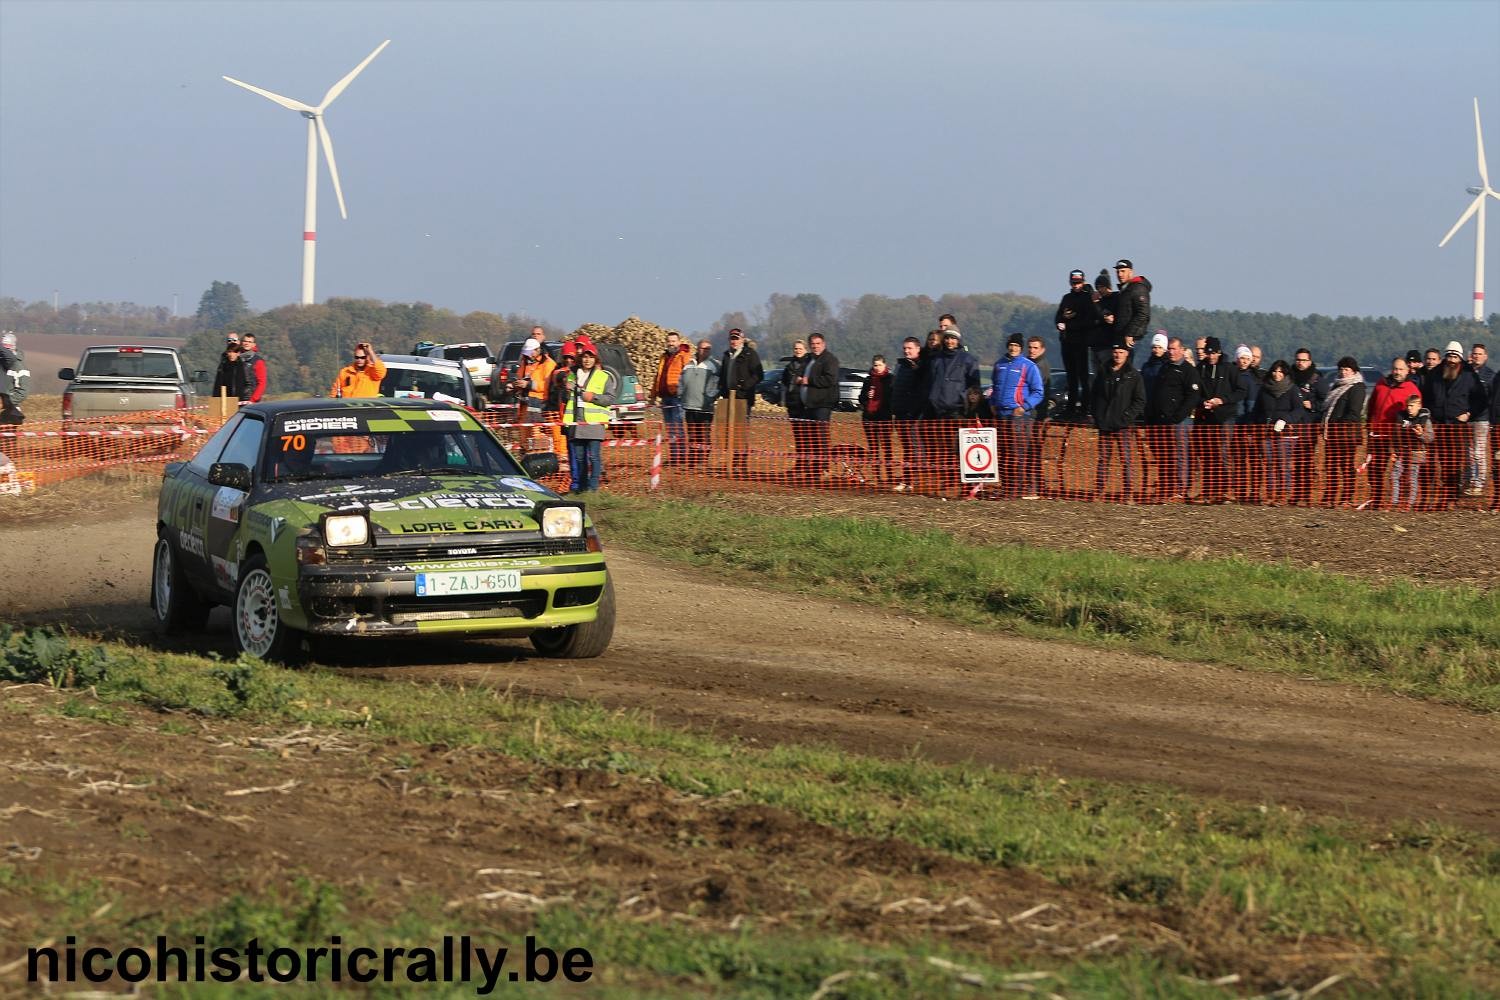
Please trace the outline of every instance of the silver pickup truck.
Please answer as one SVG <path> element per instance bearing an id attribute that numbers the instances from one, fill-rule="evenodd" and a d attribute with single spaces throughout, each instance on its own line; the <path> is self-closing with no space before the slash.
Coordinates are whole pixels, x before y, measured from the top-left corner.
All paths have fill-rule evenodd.
<path id="1" fill-rule="evenodd" d="M 189 380 L 176 350 L 169 347 L 112 345 L 85 348 L 77 367 L 59 369 L 58 378 L 69 384 L 62 395 L 62 415 L 65 425 L 77 421 L 88 421 L 90 426 L 109 425 L 107 418 L 119 416 L 122 424 L 132 425 L 169 422 L 148 414 L 176 411 L 184 417 L 196 402 L 197 386 L 206 381 L 207 372 L 196 372 Z"/>

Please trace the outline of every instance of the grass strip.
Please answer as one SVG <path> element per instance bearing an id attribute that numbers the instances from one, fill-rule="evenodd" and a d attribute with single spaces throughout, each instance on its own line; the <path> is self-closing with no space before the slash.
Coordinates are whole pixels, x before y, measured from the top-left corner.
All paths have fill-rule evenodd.
<path id="1" fill-rule="evenodd" d="M 768 586 L 890 607 L 1027 636 L 1365 685 L 1487 712 L 1500 711 L 1500 590 L 1419 584 L 1407 580 L 1367 581 L 1296 566 L 1235 559 L 1186 561 L 1087 551 L 1053 551 L 1023 544 L 981 545 L 959 541 L 939 530 L 916 530 L 876 520 L 841 517 L 778 517 L 745 512 L 742 498 L 731 513 L 719 505 L 601 495 L 590 500 L 590 510 L 610 542 Z"/>
<path id="2" fill-rule="evenodd" d="M 869 758 L 826 748 L 788 745 L 765 749 L 658 725 L 647 715 L 582 703 L 536 703 L 515 699 L 495 689 L 361 680 L 329 671 L 289 672 L 244 659 L 231 663 L 32 634 L 0 635 L 0 669 L 18 681 L 70 677 L 94 687 L 102 701 L 80 696 L 65 703 L 67 712 L 111 721 L 112 701 L 269 723 L 293 722 L 361 730 L 419 744 L 488 749 L 523 761 L 598 769 L 663 782 L 683 792 L 713 795 L 735 792 L 752 802 L 775 806 L 824 825 L 866 836 L 896 838 L 990 865 L 1027 868 L 1068 887 L 1105 893 L 1189 913 L 1231 911 L 1254 933 L 1280 937 L 1323 934 L 1350 940 L 1387 958 L 1394 995 L 1466 995 L 1500 988 L 1500 844 L 1482 835 L 1423 822 L 1383 825 L 1311 815 L 1269 803 L 1250 806 L 1141 785 L 1077 780 L 977 766 Z"/>

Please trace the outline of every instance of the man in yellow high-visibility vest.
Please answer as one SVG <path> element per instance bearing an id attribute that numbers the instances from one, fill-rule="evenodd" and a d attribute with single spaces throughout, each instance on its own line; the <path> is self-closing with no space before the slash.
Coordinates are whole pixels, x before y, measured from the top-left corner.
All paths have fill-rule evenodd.
<path id="1" fill-rule="evenodd" d="M 563 404 L 564 432 L 568 438 L 572 493 L 597 491 L 602 473 L 602 446 L 612 414 L 610 408 L 618 392 L 618 378 L 599 364 L 597 349 L 589 337 L 581 334 L 574 342 L 579 368 L 568 377 Z"/>

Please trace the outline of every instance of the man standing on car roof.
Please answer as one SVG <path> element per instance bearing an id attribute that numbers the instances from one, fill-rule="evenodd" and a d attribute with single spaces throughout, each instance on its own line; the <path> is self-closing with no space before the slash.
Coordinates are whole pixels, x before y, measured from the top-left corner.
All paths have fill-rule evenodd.
<path id="1" fill-rule="evenodd" d="M 1133 362 L 1136 343 L 1144 337 L 1150 318 L 1150 294 L 1153 286 L 1147 279 L 1134 273 L 1132 260 L 1122 258 L 1117 261 L 1115 268 L 1119 289 L 1115 296 L 1112 313 L 1104 318 L 1111 327 L 1113 335 L 1123 341 Z"/>
<path id="2" fill-rule="evenodd" d="M 680 381 L 683 370 L 692 360 L 691 348 L 683 342 L 679 333 L 673 332 L 667 334 L 665 348 L 659 362 L 652 393 L 653 399 L 661 405 L 664 428 L 669 444 L 669 460 L 677 464 L 684 460 L 686 451 L 684 411 L 680 396 Z"/>
<path id="3" fill-rule="evenodd" d="M 360 342 L 355 345 L 352 363 L 342 368 L 334 380 L 330 395 L 341 398 L 371 398 L 380 396 L 381 384 L 386 374 L 386 366 L 368 342 Z"/>
<path id="4" fill-rule="evenodd" d="M 1061 339 L 1062 359 L 1068 382 L 1068 412 L 1057 415 L 1064 418 L 1086 414 L 1090 379 L 1089 363 L 1091 342 L 1103 321 L 1092 288 L 1087 284 L 1084 272 L 1076 268 L 1069 274 L 1069 291 L 1062 297 L 1053 319 Z"/>
<path id="5" fill-rule="evenodd" d="M 242 351 L 240 359 L 245 371 L 245 385 L 248 392 L 248 398 L 241 396 L 242 402 L 257 403 L 263 400 L 268 384 L 268 369 L 266 360 L 258 350 L 258 343 L 255 333 L 246 333 L 241 338 Z"/>

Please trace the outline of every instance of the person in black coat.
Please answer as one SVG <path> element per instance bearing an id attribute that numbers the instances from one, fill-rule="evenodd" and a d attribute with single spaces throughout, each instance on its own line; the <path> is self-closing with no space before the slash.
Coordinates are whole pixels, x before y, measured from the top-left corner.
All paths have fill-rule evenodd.
<path id="1" fill-rule="evenodd" d="M 1069 275 L 1070 289 L 1063 297 L 1055 313 L 1054 322 L 1060 334 L 1063 365 L 1067 374 L 1068 412 L 1054 415 L 1062 419 L 1075 415 L 1082 415 L 1088 412 L 1088 395 L 1090 388 L 1090 352 L 1098 328 L 1104 324 L 1091 287 L 1087 284 L 1083 271 L 1075 269 Z"/>
<path id="2" fill-rule="evenodd" d="M 1111 325 L 1112 336 L 1123 341 L 1126 345 L 1133 363 L 1137 343 L 1144 338 L 1150 319 L 1150 296 L 1152 286 L 1148 279 L 1134 273 L 1133 264 L 1129 259 L 1121 258 L 1115 265 L 1118 290 L 1106 321 Z"/>
<path id="3" fill-rule="evenodd" d="M 1117 293 L 1112 290 L 1112 278 L 1107 270 L 1101 270 L 1095 279 L 1093 296 L 1101 320 L 1089 336 L 1089 343 L 1095 375 L 1108 369 L 1112 362 L 1112 347 L 1116 338 L 1111 324 L 1105 321 L 1114 313 Z"/>
<path id="4" fill-rule="evenodd" d="M 1180 338 L 1169 338 L 1165 359 L 1159 369 L 1153 392 L 1149 393 L 1145 421 L 1150 427 L 1151 448 L 1158 456 L 1158 476 L 1160 499 L 1174 503 L 1185 502 L 1190 484 L 1190 442 L 1193 414 L 1200 401 L 1198 369 L 1187 361 L 1185 346 Z"/>
<path id="5" fill-rule="evenodd" d="M 1324 445 L 1325 487 L 1323 502 L 1324 506 L 1351 506 L 1355 492 L 1357 476 L 1355 457 L 1364 438 L 1363 423 L 1365 408 L 1366 390 L 1357 360 L 1349 355 L 1337 361 L 1338 371 L 1324 399 L 1324 407 L 1321 419 Z"/>
<path id="6" fill-rule="evenodd" d="M 1104 498 L 1112 457 L 1118 453 L 1123 466 L 1123 498 L 1128 502 L 1135 498 L 1134 426 L 1145 411 L 1146 399 L 1141 374 L 1129 364 L 1129 348 L 1122 339 L 1111 349 L 1111 367 L 1096 376 L 1091 391 L 1092 414 L 1098 434 L 1098 460 L 1096 468 L 1096 494 Z"/>
<path id="7" fill-rule="evenodd" d="M 729 345 L 721 360 L 720 398 L 730 398 L 732 393 L 739 399 L 745 402 L 747 415 L 753 406 L 755 390 L 764 377 L 764 368 L 755 348 L 745 343 L 742 331 L 736 328 L 730 330 L 728 335 Z"/>
<path id="8" fill-rule="evenodd" d="M 227 397 L 245 399 L 246 377 L 245 367 L 242 362 L 241 345 L 239 339 L 229 339 L 221 356 L 217 368 L 211 392 L 217 398 L 222 390 Z"/>
<path id="9" fill-rule="evenodd" d="M 893 370 L 891 405 L 896 431 L 901 441 L 903 452 L 903 467 L 908 470 L 913 469 L 921 461 L 922 443 L 918 422 L 925 415 L 927 400 L 921 340 L 908 336 L 902 343 L 902 357 L 898 359 Z"/>
<path id="10" fill-rule="evenodd" d="M 858 405 L 868 452 L 874 465 L 876 481 L 883 483 L 892 474 L 893 430 L 892 393 L 894 376 L 883 355 L 875 355 L 866 379 L 859 392 Z"/>
<path id="11" fill-rule="evenodd" d="M 1205 340 L 1205 357 L 1198 369 L 1201 401 L 1196 419 L 1197 432 L 1194 453 L 1201 470 L 1200 499 L 1207 504 L 1227 502 L 1231 481 L 1231 460 L 1236 419 L 1244 389 L 1235 366 L 1225 361 L 1220 339 L 1208 336 Z"/>
<path id="12" fill-rule="evenodd" d="M 816 477 L 822 475 L 827 465 L 831 416 L 839 401 L 840 370 L 837 357 L 827 349 L 825 337 L 820 333 L 812 333 L 809 338 L 811 353 L 802 374 L 796 378 L 792 387 L 794 393 L 800 393 L 808 428 L 809 462 L 804 468 L 807 473 Z"/>
<path id="13" fill-rule="evenodd" d="M 1293 495 L 1293 464 L 1296 458 L 1297 426 L 1303 420 L 1300 394 L 1291 377 L 1291 367 L 1283 360 L 1276 360 L 1262 382 L 1250 420 L 1263 437 L 1262 446 L 1266 473 L 1265 498 L 1269 505 L 1280 506 L 1290 501 Z"/>

